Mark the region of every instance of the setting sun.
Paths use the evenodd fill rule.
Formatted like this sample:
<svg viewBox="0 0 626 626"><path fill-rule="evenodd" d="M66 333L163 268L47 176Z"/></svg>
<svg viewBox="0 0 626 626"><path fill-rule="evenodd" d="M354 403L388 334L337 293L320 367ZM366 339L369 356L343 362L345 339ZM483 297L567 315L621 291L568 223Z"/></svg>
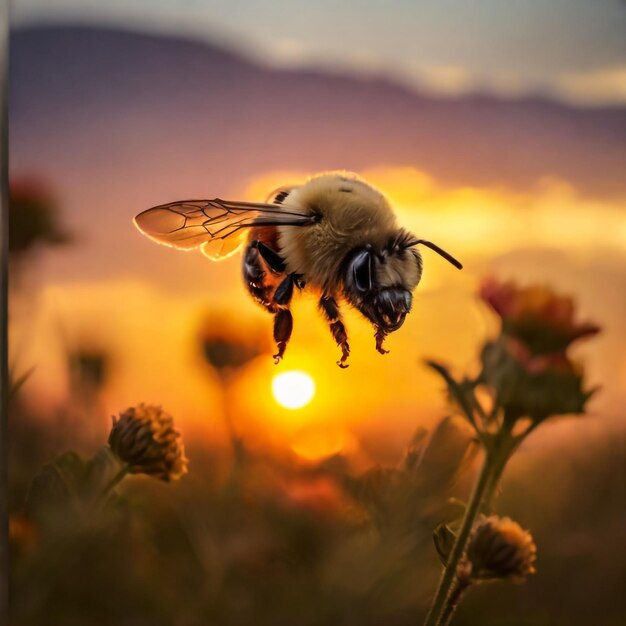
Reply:
<svg viewBox="0 0 626 626"><path fill-rule="evenodd" d="M275 399L281 406L290 409L298 409L308 404L312 399L315 393L315 383L311 376L304 372L300 371L289 371L274 376L272 383L272 392Z"/></svg>

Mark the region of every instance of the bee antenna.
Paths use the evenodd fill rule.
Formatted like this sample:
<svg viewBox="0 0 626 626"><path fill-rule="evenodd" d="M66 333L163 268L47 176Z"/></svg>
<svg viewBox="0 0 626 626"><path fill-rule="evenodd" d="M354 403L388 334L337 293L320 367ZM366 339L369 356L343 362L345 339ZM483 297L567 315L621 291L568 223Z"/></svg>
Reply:
<svg viewBox="0 0 626 626"><path fill-rule="evenodd" d="M421 240L412 240L409 245L418 245L420 244L425 246L436 252L457 268L462 270L463 265L456 259L451 255L441 248L435 244L429 241L419 239Z"/></svg>

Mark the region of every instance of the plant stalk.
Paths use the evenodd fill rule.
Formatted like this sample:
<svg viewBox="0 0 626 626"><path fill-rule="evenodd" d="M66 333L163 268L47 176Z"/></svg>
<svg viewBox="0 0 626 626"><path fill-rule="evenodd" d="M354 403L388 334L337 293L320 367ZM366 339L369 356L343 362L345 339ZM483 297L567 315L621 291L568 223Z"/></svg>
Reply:
<svg viewBox="0 0 626 626"><path fill-rule="evenodd" d="M441 626L446 603L455 579L457 567L465 549L470 532L484 496L485 489L490 480L492 468L492 456L486 454L463 519L462 524L451 552L446 566L443 572L430 610L423 626Z"/></svg>
<svg viewBox="0 0 626 626"><path fill-rule="evenodd" d="M493 502L500 479L509 460L521 442L523 438L511 436L510 429L502 429L496 445L492 452L490 475L488 483L485 488L483 499L484 507L487 511L491 512L493 508Z"/></svg>
<svg viewBox="0 0 626 626"><path fill-rule="evenodd" d="M229 482L233 483L239 474L244 460L244 453L243 440L237 433L232 418L229 398L233 380L233 376L229 373L219 372L222 396L222 413L225 425L229 438L233 456L231 471Z"/></svg>
<svg viewBox="0 0 626 626"><path fill-rule="evenodd" d="M469 582L460 580L457 578L452 588L441 619L441 626L449 626L451 619L463 596L466 590L469 586Z"/></svg>
<svg viewBox="0 0 626 626"><path fill-rule="evenodd" d="M98 499L98 503L103 503L108 495L121 481L130 471L130 467L128 464L124 464L119 471L115 474L111 480L106 486L101 493Z"/></svg>

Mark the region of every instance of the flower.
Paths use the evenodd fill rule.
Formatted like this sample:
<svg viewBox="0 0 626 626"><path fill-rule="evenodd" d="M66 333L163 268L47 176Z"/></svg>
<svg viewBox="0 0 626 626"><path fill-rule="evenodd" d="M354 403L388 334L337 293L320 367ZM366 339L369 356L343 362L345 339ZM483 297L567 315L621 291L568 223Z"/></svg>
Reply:
<svg viewBox="0 0 626 626"><path fill-rule="evenodd" d="M256 326L249 324L239 324L235 327L231 316L211 314L203 319L200 329L200 339L202 354L206 362L221 375L226 375L243 367L251 361L267 351L267 344L262 340L263 335Z"/></svg>
<svg viewBox="0 0 626 626"><path fill-rule="evenodd" d="M106 352L96 347L84 346L68 352L67 358L69 373L73 380L80 389L86 387L96 389L101 389L106 383L110 367L110 357Z"/></svg>
<svg viewBox="0 0 626 626"><path fill-rule="evenodd" d="M494 515L483 519L475 526L469 539L464 566L469 566L469 577L475 581L502 578L511 579L517 582L523 582L528 575L535 573L536 546L530 533L522 528L518 523L507 517L502 518Z"/></svg>
<svg viewBox="0 0 626 626"><path fill-rule="evenodd" d="M497 403L502 407L509 421L522 417L529 417L537 422L550 416L584 412L586 403L593 393L584 388L584 374L582 368L568 357L567 350L572 341L598 333L600 328L594 324L575 321L575 308L572 298L559 295L544 286L519 287L513 282L502 283L489 278L481 286L480 295L502 319L502 331L497 339L486 343L481 353L482 371L479 380L495 391Z"/></svg>
<svg viewBox="0 0 626 626"><path fill-rule="evenodd" d="M160 407L142 403L121 413L118 419L113 418L113 424L108 441L111 450L124 462L128 464L130 472L151 475L164 481L177 480L187 473L187 460L184 454L184 447L179 433L174 427L173 418Z"/></svg>
<svg viewBox="0 0 626 626"><path fill-rule="evenodd" d="M18 258L39 245L60 245L68 243L71 238L62 226L59 221L57 204L53 194L45 182L35 177L25 177L10 180L9 197L9 253Z"/></svg>
<svg viewBox="0 0 626 626"><path fill-rule="evenodd" d="M564 352L571 343L581 338L599 333L600 327L588 322L579 322L574 319L575 310L574 301L570 297L559 295L546 286L538 285L520 287L513 282L500 282L492 278L483 282L480 289L480 296L502 318L502 329L504 334L522 342L532 355L560 352Z"/></svg>
<svg viewBox="0 0 626 626"><path fill-rule="evenodd" d="M524 342L513 337L505 337L505 342L506 348L510 355L530 374L539 374L550 371L570 372L574 372L576 367L564 352L557 352L534 354Z"/></svg>
<svg viewBox="0 0 626 626"><path fill-rule="evenodd" d="M552 415L579 414L584 413L586 404L595 391L585 389L584 371L580 365L571 361L567 355L563 353L532 355L524 345L505 336L501 336L497 340L486 343L481 354L482 368L479 381L494 390L497 403L503 410L508 419L513 420L522 417L528 417L537 423Z"/></svg>

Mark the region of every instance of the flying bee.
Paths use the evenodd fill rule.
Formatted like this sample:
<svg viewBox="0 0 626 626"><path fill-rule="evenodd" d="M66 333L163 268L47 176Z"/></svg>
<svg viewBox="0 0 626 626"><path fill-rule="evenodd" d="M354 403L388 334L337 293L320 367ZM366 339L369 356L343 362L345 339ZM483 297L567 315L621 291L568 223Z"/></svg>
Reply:
<svg viewBox="0 0 626 626"><path fill-rule="evenodd" d="M460 270L462 264L434 243L418 238L399 226L390 204L382 194L353 174L333 172L316 175L302 185L276 189L263 204L219 199L178 201L147 209L135 217L135 224L141 232L155 242L184 250L199 249L210 259L219 260L232 255L245 243L243 258L243 278L251 297L274 316L273 334L278 349L274 357L276 364L282 359L292 332L293 322L290 305L295 289L313 289L319 296L319 307L341 352L338 365L344 369L350 353L347 334L338 303L344 299L371 322L375 330L376 349L382 354L389 352L382 347L386 336L400 328L411 309L413 292L422 277L422 257L416 246L421 244L436 252Z"/></svg>

